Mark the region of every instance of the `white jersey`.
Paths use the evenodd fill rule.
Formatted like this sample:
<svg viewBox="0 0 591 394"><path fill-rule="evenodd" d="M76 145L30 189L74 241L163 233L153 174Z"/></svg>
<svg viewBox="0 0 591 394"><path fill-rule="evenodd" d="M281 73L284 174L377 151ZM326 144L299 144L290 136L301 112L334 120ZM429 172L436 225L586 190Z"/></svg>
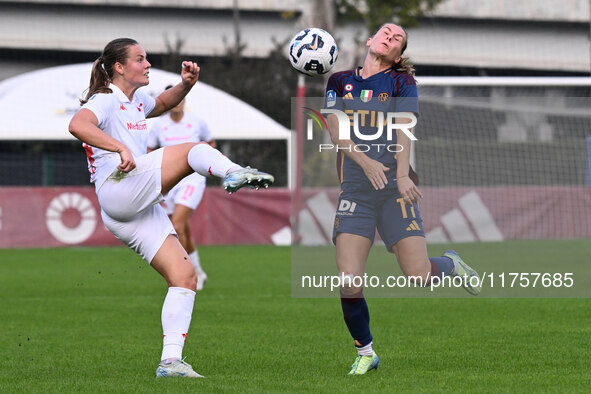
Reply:
<svg viewBox="0 0 591 394"><path fill-rule="evenodd" d="M98 119L98 127L107 134L126 145L135 158L147 154L148 134L146 116L155 108L155 99L147 94L140 91L135 91L132 102L116 85L110 84L113 94L98 93L92 96L83 107L92 111ZM120 155L117 153L97 148L86 144L82 144L86 151L91 180L98 189L121 162Z"/></svg>
<svg viewBox="0 0 591 394"><path fill-rule="evenodd" d="M160 117L151 125L149 133L148 147L152 149L188 142L208 142L212 140L212 134L206 122L202 120L194 115L185 112L182 118L179 122L175 122L168 113Z"/></svg>

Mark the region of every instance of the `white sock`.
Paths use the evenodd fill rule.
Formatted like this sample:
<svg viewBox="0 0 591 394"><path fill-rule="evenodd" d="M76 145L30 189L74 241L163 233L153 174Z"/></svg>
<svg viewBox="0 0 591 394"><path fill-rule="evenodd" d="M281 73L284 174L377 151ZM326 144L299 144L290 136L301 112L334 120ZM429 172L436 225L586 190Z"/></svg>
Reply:
<svg viewBox="0 0 591 394"><path fill-rule="evenodd" d="M188 155L188 162L192 169L199 174L207 177L212 176L223 178L228 173L242 168L242 167L233 162L216 149L207 144L203 143L194 146L190 151Z"/></svg>
<svg viewBox="0 0 591 394"><path fill-rule="evenodd" d="M189 257L191 261L192 262L196 272L199 273L199 272L203 272L203 270L201 266L199 256L196 248L192 253L189 254Z"/></svg>
<svg viewBox="0 0 591 394"><path fill-rule="evenodd" d="M363 347L359 348L357 348L358 354L358 355L363 356L372 356L374 352L373 350L372 343L374 342L370 342L369 344Z"/></svg>
<svg viewBox="0 0 591 394"><path fill-rule="evenodd" d="M174 359L182 359L182 351L190 323L194 302L195 292L186 288L174 287L169 287L162 309L163 343L163 350L161 360Z"/></svg>

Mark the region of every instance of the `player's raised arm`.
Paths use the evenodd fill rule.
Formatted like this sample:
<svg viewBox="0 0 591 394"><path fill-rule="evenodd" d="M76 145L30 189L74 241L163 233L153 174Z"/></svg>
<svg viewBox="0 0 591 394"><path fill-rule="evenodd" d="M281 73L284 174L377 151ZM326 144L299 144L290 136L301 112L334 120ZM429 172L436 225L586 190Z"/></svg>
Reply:
<svg viewBox="0 0 591 394"><path fill-rule="evenodd" d="M164 91L156 98L156 103L154 109L146 116L149 118L156 117L176 106L182 101L197 81L199 76L200 68L195 62L187 61L182 62L181 82L171 88Z"/></svg>

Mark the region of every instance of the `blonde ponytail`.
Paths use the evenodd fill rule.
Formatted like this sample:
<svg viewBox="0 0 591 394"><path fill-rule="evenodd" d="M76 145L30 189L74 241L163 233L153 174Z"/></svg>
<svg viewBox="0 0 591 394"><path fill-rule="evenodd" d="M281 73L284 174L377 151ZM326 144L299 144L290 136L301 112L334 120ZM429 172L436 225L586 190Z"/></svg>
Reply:
<svg viewBox="0 0 591 394"><path fill-rule="evenodd" d="M394 70L398 72L407 74L413 76L415 76L415 69L413 64L411 63L410 58L406 57L401 57L403 58L399 62L394 64Z"/></svg>

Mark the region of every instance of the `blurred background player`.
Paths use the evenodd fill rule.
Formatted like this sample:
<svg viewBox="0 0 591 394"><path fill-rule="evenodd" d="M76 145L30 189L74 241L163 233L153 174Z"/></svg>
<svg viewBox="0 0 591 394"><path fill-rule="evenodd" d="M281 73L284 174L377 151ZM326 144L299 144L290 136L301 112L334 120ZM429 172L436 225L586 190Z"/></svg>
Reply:
<svg viewBox="0 0 591 394"><path fill-rule="evenodd" d="M195 269L198 278L196 290L202 290L207 280L207 275L202 268L198 252L191 233L190 222L191 216L201 202L206 185L206 178L198 173L193 173L182 180L165 196L164 207L172 222L181 244L188 254ZM206 122L193 114L184 111L184 98L180 103L155 121L150 128L148 142L148 153L158 148L188 142L205 142L216 149L216 143ZM165 90L172 88L170 84Z"/></svg>
<svg viewBox="0 0 591 394"><path fill-rule="evenodd" d="M100 57L93 64L88 92L85 99L81 101L82 107L73 117L69 125L69 131L82 142L87 154L88 166L100 206L103 223L119 239L146 260L167 281L168 289L162 309L163 346L161 360L156 370L156 377L201 377L181 356L192 317L197 279L196 272L178 238L170 220L159 204L167 192L181 180L194 172L224 178L223 186L231 193L244 186L265 187L274 181L271 175L241 167L207 144L187 143L169 146L147 153L147 134L146 117L156 117L178 105L197 81L200 69L197 64L189 61L183 62L180 83L162 93L155 99L138 89L149 84L150 63L144 50L137 41L129 38L119 38L107 43Z"/></svg>
<svg viewBox="0 0 591 394"><path fill-rule="evenodd" d="M333 114L328 114L327 119L332 141L340 147L338 161L341 190L333 233L333 241L336 246L336 261L340 277L363 277L367 260L377 229L389 252L394 253L402 272L417 279L423 286L428 285L433 278L454 275L464 277L464 287L470 294L478 295L480 287L473 287L467 279L478 275L453 251L446 251L442 257L429 258L422 221L417 202L422 196L414 181L409 162L410 154L410 138L400 130L396 130L396 141L389 141L385 132L371 141L374 145L368 150L358 149L356 145L365 143L354 132L349 140L340 140L338 118ZM362 67L333 74L327 83L326 96L326 107L331 109L360 111L355 115L372 113L371 119L379 119L379 113L398 112L418 113L418 94L412 66L402 55L407 45L406 31L398 25L386 23L366 42L368 50ZM362 375L378 367L379 359L373 349L373 337L369 327L370 316L362 287L346 281L341 286L341 303L344 319L355 345L358 355L351 367L349 375ZM367 136L376 135L376 127L369 122L361 121L360 133ZM395 143L402 146L396 153L384 148ZM409 123L396 118L395 124Z"/></svg>

